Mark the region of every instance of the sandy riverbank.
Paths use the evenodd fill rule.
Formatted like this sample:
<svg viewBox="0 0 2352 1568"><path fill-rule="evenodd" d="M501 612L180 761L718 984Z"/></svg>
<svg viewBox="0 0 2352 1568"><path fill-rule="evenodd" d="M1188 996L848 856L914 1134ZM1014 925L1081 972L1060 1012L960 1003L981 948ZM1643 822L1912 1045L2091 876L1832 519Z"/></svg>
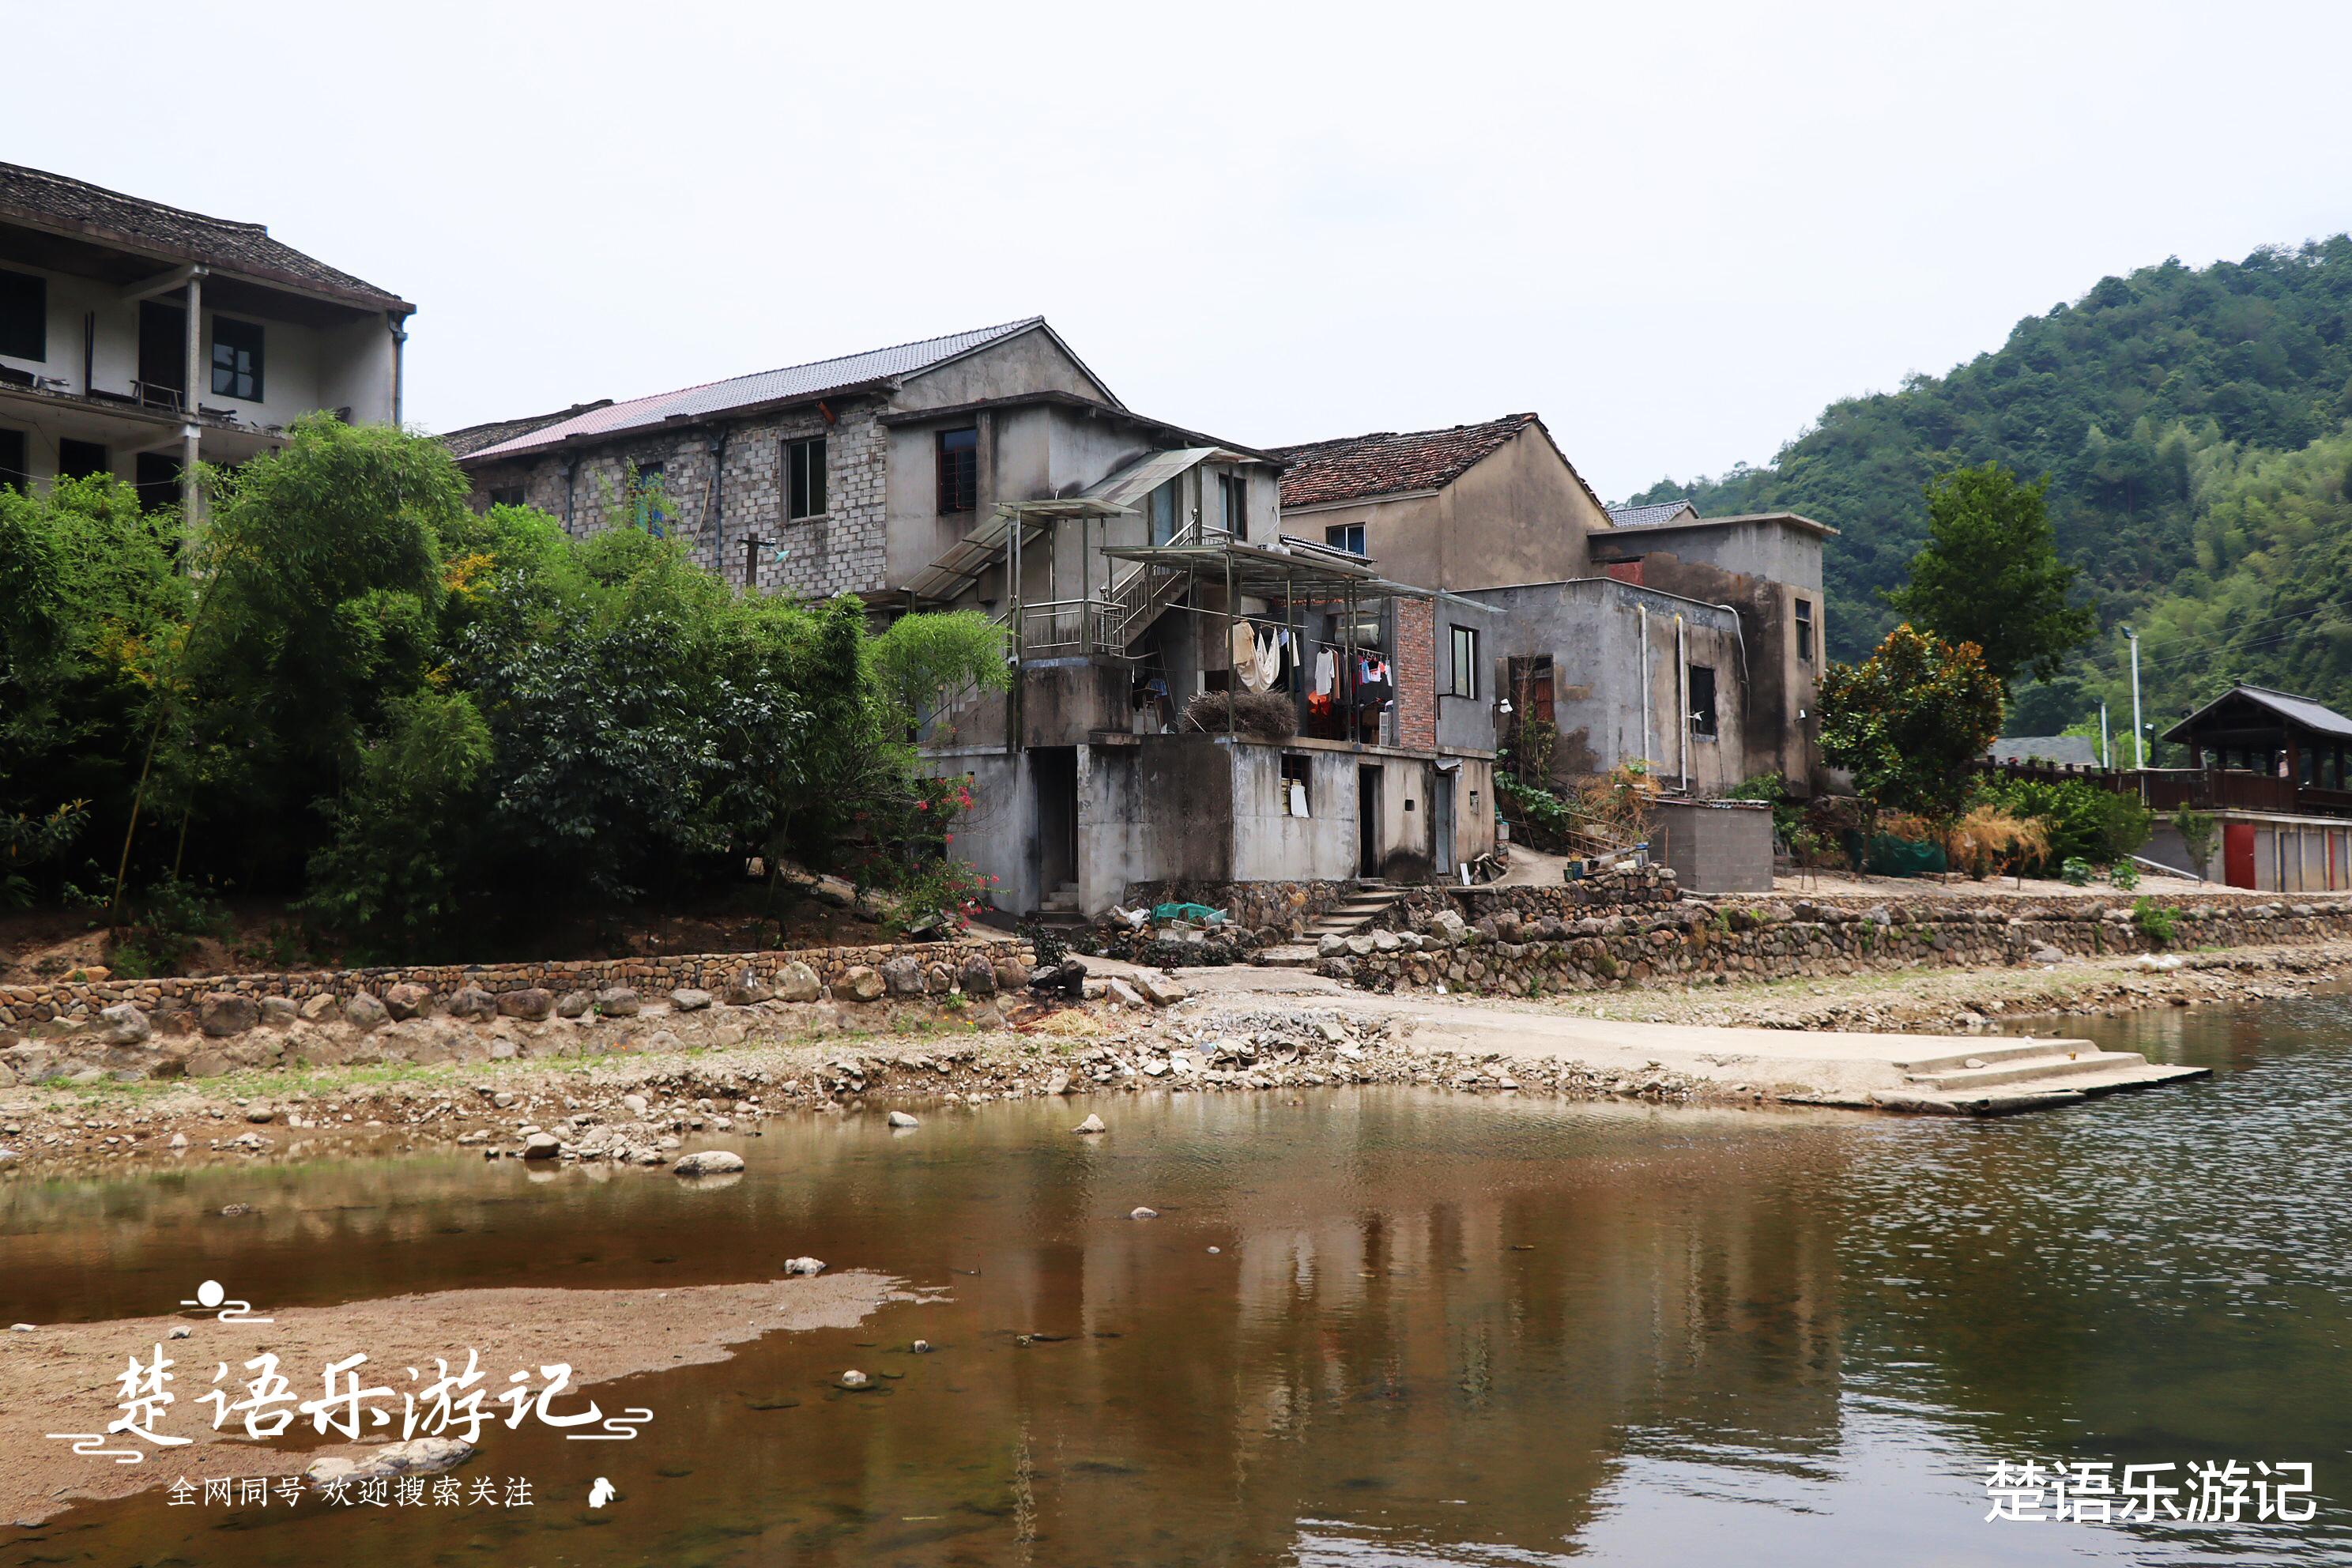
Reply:
<svg viewBox="0 0 2352 1568"><path fill-rule="evenodd" d="M0 1519L30 1524L82 1500L118 1498L178 1479L292 1476L320 1454L362 1455L365 1447L320 1438L309 1420L297 1417L281 1447L247 1439L238 1415L223 1434L210 1429L211 1407L194 1401L209 1385L209 1364L272 1352L301 1397L315 1397L324 1366L362 1350L370 1382L393 1387L391 1439L397 1440L405 1368L433 1370L436 1357L463 1369L468 1349L478 1352L493 1422L483 1429L486 1446L503 1431L507 1406L494 1403L509 1373L560 1359L572 1366L572 1388L673 1367L727 1360L734 1346L773 1331L853 1327L887 1300L908 1299L897 1280L854 1271L742 1284L635 1290L495 1289L442 1291L316 1308L254 1309L273 1322L225 1322L206 1314L42 1325L0 1333ZM152 1449L134 1465L79 1454L48 1433L100 1433L120 1415L117 1384L129 1356L151 1357L159 1344L173 1362L175 1402L157 1430L193 1440L187 1446ZM557 1413L576 1414L584 1401L559 1400ZM110 1448L147 1447L121 1436Z"/></svg>

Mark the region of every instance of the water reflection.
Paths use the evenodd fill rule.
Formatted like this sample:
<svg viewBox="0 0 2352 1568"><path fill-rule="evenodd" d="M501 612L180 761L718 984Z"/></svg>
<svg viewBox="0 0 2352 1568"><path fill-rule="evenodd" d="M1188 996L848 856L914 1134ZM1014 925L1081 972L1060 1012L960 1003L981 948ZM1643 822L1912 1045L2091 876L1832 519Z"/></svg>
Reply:
<svg viewBox="0 0 2352 1568"><path fill-rule="evenodd" d="M2313 1459L2325 1492L2340 1489L2347 1444L2343 1284L2352 1256L2344 1157L2346 1004L2311 1001L2250 1015L2160 1015L2106 1026L2138 1050L2224 1068L2212 1080L2021 1121L1972 1125L1486 1101L1409 1093L1113 1100L1108 1139L1071 1139L1064 1105L932 1113L918 1135L892 1141L873 1120L809 1119L757 1141L741 1184L698 1192L657 1173L554 1173L445 1158L0 1189L0 1270L12 1318L104 1317L152 1311L199 1267L271 1303L320 1302L464 1284L646 1285L753 1278L801 1251L949 1289L950 1300L891 1308L857 1331L770 1338L727 1364L653 1375L622 1385L658 1423L625 1452L498 1431L480 1468L534 1479L533 1510L227 1517L143 1500L85 1509L0 1543L0 1560L75 1563L542 1562L709 1563L1818 1562L2274 1562L2352 1560L2342 1512L2299 1530L1984 1525L1980 1468L1997 1458ZM845 1394L829 1381L849 1364L877 1373L875 1393ZM621 1489L611 1508L583 1506L595 1474Z"/></svg>

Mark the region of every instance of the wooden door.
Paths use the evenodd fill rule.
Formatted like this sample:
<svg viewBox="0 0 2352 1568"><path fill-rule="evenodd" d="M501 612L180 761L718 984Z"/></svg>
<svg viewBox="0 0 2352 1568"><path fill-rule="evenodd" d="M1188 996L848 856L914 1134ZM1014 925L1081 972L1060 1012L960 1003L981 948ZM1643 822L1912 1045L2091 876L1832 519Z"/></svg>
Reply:
<svg viewBox="0 0 2352 1568"><path fill-rule="evenodd" d="M2255 867L2255 829L2252 823L2232 823L2223 825L2223 837L2225 884L2231 887L2252 889L2258 887Z"/></svg>

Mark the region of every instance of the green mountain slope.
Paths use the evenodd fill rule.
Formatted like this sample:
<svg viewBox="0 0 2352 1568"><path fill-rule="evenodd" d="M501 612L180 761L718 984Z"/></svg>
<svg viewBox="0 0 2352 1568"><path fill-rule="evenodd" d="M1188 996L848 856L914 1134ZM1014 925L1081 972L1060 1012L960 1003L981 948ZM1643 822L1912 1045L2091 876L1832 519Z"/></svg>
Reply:
<svg viewBox="0 0 2352 1568"><path fill-rule="evenodd" d="M1852 658L1875 643L1895 619L1875 593L1900 581L1926 531L1921 488L1933 473L1992 459L2052 480L2049 502L2062 552L2079 565L2107 624L2137 616L2143 629L2150 716L2173 717L2182 700L2240 678L2299 688L2333 702L2352 702L2352 617L2330 610L2352 589L2352 564L2343 554L2352 395L2352 237L2338 236L2295 249L2263 249L2241 261L2192 269L2174 260L2101 281L2079 300L2019 323L2003 346L1939 377L1912 376L1897 392L1839 401L1766 466L1691 482L1662 481L1634 501L1691 496L1705 512L1796 510L1841 528L1826 561L1832 652ZM2053 686L2021 694L2011 732L2080 720L2102 694L2126 702L2109 636Z"/></svg>

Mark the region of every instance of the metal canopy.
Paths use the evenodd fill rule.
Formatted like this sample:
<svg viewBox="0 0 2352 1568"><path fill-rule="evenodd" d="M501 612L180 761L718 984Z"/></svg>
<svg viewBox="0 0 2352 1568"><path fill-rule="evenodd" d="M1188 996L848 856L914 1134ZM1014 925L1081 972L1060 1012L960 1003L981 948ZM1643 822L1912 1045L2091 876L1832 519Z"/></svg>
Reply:
<svg viewBox="0 0 2352 1568"><path fill-rule="evenodd" d="M1056 522L1072 519L1102 519L1133 514L1132 509L1090 496L1000 504L992 514L913 579L908 588L917 599L939 601L952 599L998 560L1006 548L1017 521L1024 542Z"/></svg>
<svg viewBox="0 0 2352 1568"><path fill-rule="evenodd" d="M1152 546L1105 546L1103 554L1149 566L1225 578L1230 568L1230 583L1236 593L1258 598L1295 591L1422 599L1434 598L1433 591L1385 579L1369 563L1338 559L1325 552L1310 554L1228 541L1195 544Z"/></svg>

